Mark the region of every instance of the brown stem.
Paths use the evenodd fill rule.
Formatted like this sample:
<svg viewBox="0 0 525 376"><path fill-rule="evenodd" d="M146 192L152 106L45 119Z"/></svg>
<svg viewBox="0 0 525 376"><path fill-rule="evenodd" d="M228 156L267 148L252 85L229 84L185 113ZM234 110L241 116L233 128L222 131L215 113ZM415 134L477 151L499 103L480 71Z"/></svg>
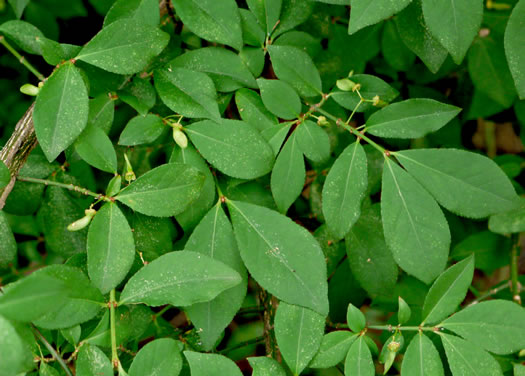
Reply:
<svg viewBox="0 0 525 376"><path fill-rule="evenodd" d="M279 362L281 362L281 355L279 350L277 344L274 331L274 322L275 314L278 304L278 300L261 287L259 287L259 304L263 306L264 309L263 314L263 318L264 326L263 330L266 349L266 355L273 358Z"/></svg>
<svg viewBox="0 0 525 376"><path fill-rule="evenodd" d="M13 133L0 152L0 160L6 164L10 171L11 175L11 179L8 185L4 188L0 190L0 210L4 207L6 200L14 185L19 172L33 148L36 146L37 142L34 130L32 115L33 114L34 102L18 122Z"/></svg>

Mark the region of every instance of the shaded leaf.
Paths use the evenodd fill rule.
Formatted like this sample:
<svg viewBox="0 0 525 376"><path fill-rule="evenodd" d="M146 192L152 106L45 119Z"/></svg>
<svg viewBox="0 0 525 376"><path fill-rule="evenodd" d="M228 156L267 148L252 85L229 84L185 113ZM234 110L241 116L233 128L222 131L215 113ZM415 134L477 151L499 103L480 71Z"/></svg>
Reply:
<svg viewBox="0 0 525 376"><path fill-rule="evenodd" d="M104 352L97 347L89 344L84 344L80 349L78 353L78 358L76 362L76 376L91 376L95 375L100 376L113 376L113 369L109 359Z"/></svg>
<svg viewBox="0 0 525 376"><path fill-rule="evenodd" d="M117 156L111 140L101 128L94 125L88 125L75 142L75 150L84 161L93 166L103 171L111 173L117 173Z"/></svg>
<svg viewBox="0 0 525 376"><path fill-rule="evenodd" d="M247 358L248 361L253 370L252 376L286 376L286 372L278 362L272 358L266 357L260 356L262 357L251 357Z"/></svg>
<svg viewBox="0 0 525 376"><path fill-rule="evenodd" d="M505 234L523 232L525 231L525 201L522 197L521 201L521 205L516 209L502 213L491 216L489 220L488 224L490 231L501 234Z"/></svg>
<svg viewBox="0 0 525 376"><path fill-rule="evenodd" d="M505 32L505 39L504 41L505 51L509 67L515 82L515 86L518 92L520 99L525 99L525 74L523 67L525 64L525 53L523 46L525 43L525 25L523 21L525 18L525 1L520 0L515 6L509 19Z"/></svg>
<svg viewBox="0 0 525 376"><path fill-rule="evenodd" d="M38 28L27 22L19 20L11 20L0 24L0 33L8 37L12 40L23 50L31 54L42 54L42 50L38 40L40 38L44 38L43 33Z"/></svg>
<svg viewBox="0 0 525 376"><path fill-rule="evenodd" d="M375 376L375 369L370 350L365 340L365 336L359 336L353 343L350 348L346 357L344 371L345 369L345 376Z"/></svg>
<svg viewBox="0 0 525 376"><path fill-rule="evenodd" d="M265 30L267 35L271 35L272 31L278 24L282 4L282 0L247 0L248 7L255 16L262 29Z"/></svg>
<svg viewBox="0 0 525 376"><path fill-rule="evenodd" d="M276 126L278 122L277 118L266 109L259 95L252 90L246 89L241 89L236 91L235 96L235 100L239 114L242 120L249 123L260 131Z"/></svg>
<svg viewBox="0 0 525 376"><path fill-rule="evenodd" d="M0 268L5 268L16 260L17 252L17 244L12 231L8 222L6 214L2 211L0 211L0 240L1 238L0 247Z"/></svg>
<svg viewBox="0 0 525 376"><path fill-rule="evenodd" d="M344 360L351 346L358 336L347 331L333 331L323 336L323 338L318 352L309 365L310 368L327 368L334 367L343 360Z"/></svg>
<svg viewBox="0 0 525 376"><path fill-rule="evenodd" d="M262 100L266 108L275 115L283 119L295 119L300 115L301 109L301 102L297 93L290 85L283 81L279 80L269 80L262 78L258 78L257 83L259 86Z"/></svg>
<svg viewBox="0 0 525 376"><path fill-rule="evenodd" d="M296 130L298 144L301 150L307 158L317 163L321 163L327 160L330 156L330 139L326 131L318 125L312 121L306 119Z"/></svg>
<svg viewBox="0 0 525 376"><path fill-rule="evenodd" d="M163 121L159 116L149 114L145 116L138 115L130 120L120 135L118 143L121 145L131 146L154 142L162 133L165 128Z"/></svg>
<svg viewBox="0 0 525 376"><path fill-rule="evenodd" d="M104 21L103 28L120 19L127 18L133 18L142 23L153 26L157 26L160 21L159 2L155 0L119 0L114 3L106 14Z"/></svg>
<svg viewBox="0 0 525 376"><path fill-rule="evenodd" d="M184 354L190 366L192 376L222 376L226 375L233 376L242 376L241 372L234 362L230 359L222 355L201 353L189 351L184 351Z"/></svg>

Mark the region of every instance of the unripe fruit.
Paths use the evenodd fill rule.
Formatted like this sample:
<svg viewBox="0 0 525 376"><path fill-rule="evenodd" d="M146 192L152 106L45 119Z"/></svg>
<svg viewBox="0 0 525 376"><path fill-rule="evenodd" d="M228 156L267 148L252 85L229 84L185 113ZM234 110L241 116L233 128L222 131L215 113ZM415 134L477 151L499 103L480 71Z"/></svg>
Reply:
<svg viewBox="0 0 525 376"><path fill-rule="evenodd" d="M185 149L188 145L188 141L186 136L179 128L175 127L173 129L173 138L176 143L183 149Z"/></svg>
<svg viewBox="0 0 525 376"><path fill-rule="evenodd" d="M356 83L347 78L343 78L345 79L341 79L337 80L336 85L340 90L345 91L352 91L353 89L356 85Z"/></svg>
<svg viewBox="0 0 525 376"><path fill-rule="evenodd" d="M25 84L20 87L20 92L27 95L32 96L37 96L39 92L40 88L35 86L31 84Z"/></svg>

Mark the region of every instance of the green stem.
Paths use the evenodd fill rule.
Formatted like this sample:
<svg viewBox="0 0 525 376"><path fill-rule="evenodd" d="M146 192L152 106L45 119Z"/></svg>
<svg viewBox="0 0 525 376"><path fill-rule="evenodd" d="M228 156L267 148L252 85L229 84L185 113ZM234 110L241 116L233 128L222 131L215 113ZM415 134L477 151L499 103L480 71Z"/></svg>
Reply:
<svg viewBox="0 0 525 376"><path fill-rule="evenodd" d="M221 354L225 354L237 349L242 348L247 346L264 342L265 338L264 336L260 336L240 343L231 347L222 350L217 353Z"/></svg>
<svg viewBox="0 0 525 376"><path fill-rule="evenodd" d="M23 65L41 81L45 81L45 77L26 60L24 56L20 55L7 41L4 36L0 36L0 44L4 45L7 50L14 56L18 59L19 62Z"/></svg>
<svg viewBox="0 0 525 376"><path fill-rule="evenodd" d="M403 331L428 331L437 332L441 331L439 326L431 326L433 327L425 326L403 326L383 325L371 325L367 327L368 329L379 330L383 330L392 331L396 330Z"/></svg>
<svg viewBox="0 0 525 376"><path fill-rule="evenodd" d="M348 125L353 117L357 110L363 102L363 98L361 97L360 96L360 100L354 109L349 117L345 123L346 124Z"/></svg>
<svg viewBox="0 0 525 376"><path fill-rule="evenodd" d="M511 239L512 239L511 260L510 268L511 280L511 291L513 296L513 300L517 303L521 305L521 301L520 292L521 288L518 279L519 272L518 271L519 250L520 234L518 233L516 234L512 234Z"/></svg>
<svg viewBox="0 0 525 376"><path fill-rule="evenodd" d="M68 376L73 376L70 369L61 357L56 351L53 347L40 332L37 328L33 326L32 328L33 332L45 346L52 355L58 362Z"/></svg>
<svg viewBox="0 0 525 376"><path fill-rule="evenodd" d="M55 186L81 193L82 194L92 196L99 200L102 200L108 202L114 202L114 199L111 198L102 194L96 193L89 190L85 188L71 184L67 184L53 181L44 179L39 179L35 178L18 176L17 180L26 182L37 183L46 185Z"/></svg>
<svg viewBox="0 0 525 376"><path fill-rule="evenodd" d="M117 352L116 333L116 325L115 310L117 303L115 297L115 289L110 290L110 299L109 303L110 315L110 326L111 338L112 358L112 362L114 369L117 369L119 365L119 360Z"/></svg>
<svg viewBox="0 0 525 376"><path fill-rule="evenodd" d="M167 311L172 308L172 306L168 304L162 310L158 312L153 315L153 321L155 321L160 317Z"/></svg>

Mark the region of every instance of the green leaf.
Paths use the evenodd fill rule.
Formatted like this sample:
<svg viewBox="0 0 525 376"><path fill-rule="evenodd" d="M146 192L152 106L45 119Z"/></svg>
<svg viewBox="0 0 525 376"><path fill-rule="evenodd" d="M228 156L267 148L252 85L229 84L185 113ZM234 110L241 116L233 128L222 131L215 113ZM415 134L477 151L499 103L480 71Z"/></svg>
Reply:
<svg viewBox="0 0 525 376"><path fill-rule="evenodd" d="M242 304L246 294L247 284L247 275L235 242L232 226L222 208L219 202L206 215L195 229L185 245L185 249L199 252L223 263L239 273L242 279L240 284L221 293L217 297L210 301L189 306L185 310L198 332L204 349L212 350L223 331L232 320Z"/></svg>
<svg viewBox="0 0 525 376"><path fill-rule="evenodd" d="M191 229L197 225L203 217L213 205L215 203L216 193L215 181L208 165L204 159L192 145L188 145L188 147L184 149L178 147L174 147L174 151L170 159L170 163L182 163L187 164L195 168L204 175L204 183L199 197L184 211L176 215L177 221L185 231Z"/></svg>
<svg viewBox="0 0 525 376"><path fill-rule="evenodd" d="M353 332L358 333L365 328L366 324L366 319L363 313L356 307L351 303L348 305L346 317L347 323L349 327Z"/></svg>
<svg viewBox="0 0 525 376"><path fill-rule="evenodd" d="M118 145L131 146L154 142L162 133L165 128L163 121L159 116L151 114L145 115L147 116L138 115L130 120L120 135Z"/></svg>
<svg viewBox="0 0 525 376"><path fill-rule="evenodd" d="M129 376L153 376L157 375L174 376L178 376L182 368L181 343L170 338L161 338L150 342L140 349L140 350L134 358L128 372Z"/></svg>
<svg viewBox="0 0 525 376"><path fill-rule="evenodd" d="M117 93L118 98L132 107L141 115L146 115L155 104L157 95L155 89L151 83L149 78L140 78L139 76L135 76L130 83L127 84L122 90L118 90Z"/></svg>
<svg viewBox="0 0 525 376"><path fill-rule="evenodd" d="M11 20L0 24L0 33L6 36L12 40L23 50L31 54L35 54L42 55L42 50L38 41L39 38L44 38L43 33L38 28L27 22L19 20Z"/></svg>
<svg viewBox="0 0 525 376"><path fill-rule="evenodd" d="M3 293L0 297L0 314L9 319L24 322L29 322L35 320L49 312L59 309L65 302L69 292L66 285L61 281L55 278L45 275L31 275L4 287Z"/></svg>
<svg viewBox="0 0 525 376"><path fill-rule="evenodd" d="M282 0L281 14L279 20L280 21L278 25L275 29L273 35L274 40L278 36L289 30L293 29L297 26L305 22L309 18L312 13L314 8L314 4L310 1L298 0Z"/></svg>
<svg viewBox="0 0 525 376"><path fill-rule="evenodd" d="M298 144L301 150L307 158L317 163L325 162L330 156L330 139L326 131L318 125L312 121L306 120L300 125L296 131Z"/></svg>
<svg viewBox="0 0 525 376"><path fill-rule="evenodd" d="M194 168L189 166L176 163L172 163L159 166L147 172L119 193L115 198L130 207L134 210L147 215L162 217L169 217L180 213L186 209L193 201L199 197L204 181L204 175Z"/></svg>
<svg viewBox="0 0 525 376"><path fill-rule="evenodd" d="M395 20L400 37L408 48L418 56L432 73L437 73L448 55L447 51L434 37L425 23L423 17L421 0L413 0L408 6L395 17Z"/></svg>
<svg viewBox="0 0 525 376"><path fill-rule="evenodd" d="M182 251L175 251L161 256L142 268L129 279L122 292L119 304L143 303L152 306L158 306L166 304L171 304L175 306L186 306L201 302L210 301L220 293L239 284L242 279L236 271L221 262L196 252Z"/></svg>
<svg viewBox="0 0 525 376"><path fill-rule="evenodd" d="M514 364L513 370L514 372L514 376L524 376L525 374L525 365L519 364Z"/></svg>
<svg viewBox="0 0 525 376"><path fill-rule="evenodd" d="M289 366L294 375L299 375L306 367L318 350L324 333L325 321L324 316L307 308L282 302L278 306L275 318L275 334L278 346L286 364Z"/></svg>
<svg viewBox="0 0 525 376"><path fill-rule="evenodd" d="M271 191L278 209L282 213L286 213L288 209L299 196L302 192L306 177L304 160L303 155L298 145L295 131L282 148L278 155L273 169L271 175Z"/></svg>
<svg viewBox="0 0 525 376"><path fill-rule="evenodd" d="M446 104L430 99L410 99L404 101L392 104L376 112L369 117L366 123L367 131L374 136L389 138L418 138L423 137L427 134L438 130L444 126L461 111L458 107Z"/></svg>
<svg viewBox="0 0 525 376"><path fill-rule="evenodd" d="M252 376L286 376L286 372L278 362L272 358L260 356L261 357L251 357L247 358L248 361L253 370Z"/></svg>
<svg viewBox="0 0 525 376"><path fill-rule="evenodd" d="M241 372L234 362L230 359L222 355L201 353L189 351L184 351L184 354L190 366L192 376L242 376Z"/></svg>
<svg viewBox="0 0 525 376"><path fill-rule="evenodd" d="M235 0L174 0L173 4L176 13L181 19L185 26L198 36L211 42L216 42L228 45L240 51L243 45L241 22L238 8Z"/></svg>
<svg viewBox="0 0 525 376"><path fill-rule="evenodd" d="M510 107L516 98L516 91L513 79L506 58L502 40L496 36L489 35L484 37L477 37L468 52L468 71L475 88L505 108Z"/></svg>
<svg viewBox="0 0 525 376"><path fill-rule="evenodd" d="M367 26L372 25L389 18L403 9L412 1L410 0L401 0L393 2L389 0L373 0L369 1L365 0L352 0L351 6L352 6L348 31L350 35Z"/></svg>
<svg viewBox="0 0 525 376"><path fill-rule="evenodd" d="M505 45L505 52L510 70L514 79L516 89L517 89L520 99L525 99L525 73L522 68L525 64L525 53L523 46L525 43L525 24L522 22L525 17L525 0L520 0L515 6L509 18L505 32L504 47Z"/></svg>
<svg viewBox="0 0 525 376"><path fill-rule="evenodd" d="M371 99L377 95L379 96L382 101L389 102L396 98L399 93L395 89L379 78L375 76L363 74L355 74L350 79L357 84L361 84L360 92L364 99ZM357 92L347 91L340 91L337 89L331 93L331 97L340 105L345 108L352 111L355 109L360 100L360 98ZM363 102L355 112L364 112L375 108L370 102Z"/></svg>
<svg viewBox="0 0 525 376"><path fill-rule="evenodd" d="M395 155L411 175L436 198L438 202L448 210L460 215L472 218L483 218L493 214L514 209L520 202L508 178L496 164L488 158L472 152L454 149L421 149L396 152Z"/></svg>
<svg viewBox="0 0 525 376"><path fill-rule="evenodd" d="M428 292L423 307L422 318L422 322L428 324L436 324L455 311L460 303L464 300L470 286L474 273L474 257L470 257L450 267L437 278Z"/></svg>
<svg viewBox="0 0 525 376"><path fill-rule="evenodd" d="M0 243L0 268L5 268L7 267L16 260L17 252L17 244L12 231L8 222L6 214L2 211L0 211L0 239L2 240Z"/></svg>
<svg viewBox="0 0 525 376"><path fill-rule="evenodd" d="M503 355L513 353L525 348L525 309L513 302L502 300L492 300L472 305L467 307L444 321L441 325L445 328L452 331L468 340L477 344L486 350L496 354Z"/></svg>
<svg viewBox="0 0 525 376"><path fill-rule="evenodd" d="M389 159L386 159L383 174L381 202L381 208L384 232L386 241L391 250L395 260L403 270L428 284L444 270L448 255L451 238L447 222L440 208L429 193L405 171Z"/></svg>
<svg viewBox="0 0 525 376"><path fill-rule="evenodd" d="M27 363L28 358L32 359L33 357L30 350L27 347L14 325L0 314L0 331L2 334L0 337L0 351L2 355L2 360L0 363L0 375L13 375L23 371L24 367Z"/></svg>
<svg viewBox="0 0 525 376"><path fill-rule="evenodd" d="M169 35L155 27L140 22L132 18L124 18L116 21L104 28L93 38L87 43L76 58L103 69L110 72L121 74L131 74L136 73L145 68L147 64L165 48L169 40Z"/></svg>
<svg viewBox="0 0 525 376"><path fill-rule="evenodd" d="M371 353L369 348L365 340L365 335L359 337L354 341L349 350L345 360L345 368L344 366L346 376L375 376L375 368L373 362Z"/></svg>
<svg viewBox="0 0 525 376"><path fill-rule="evenodd" d="M458 337L442 333L440 334L452 375L471 376L502 376L503 374L499 364L490 354L474 343L465 341Z"/></svg>
<svg viewBox="0 0 525 376"><path fill-rule="evenodd" d="M161 70L155 70L155 87L163 102L173 111L189 118L207 118L219 120L220 116L217 100L217 95L213 81L204 73L193 71L184 68L168 67Z"/></svg>
<svg viewBox="0 0 525 376"><path fill-rule="evenodd" d="M280 14L282 5L282 0L247 0L247 4L249 8L256 18L261 27L265 30L267 35L271 35L272 31L278 24Z"/></svg>
<svg viewBox="0 0 525 376"><path fill-rule="evenodd" d="M398 323L402 325L403 324L405 323L410 319L411 315L411 310L409 306L401 296L399 296L398 299Z"/></svg>
<svg viewBox="0 0 525 376"><path fill-rule="evenodd" d="M488 226L490 231L501 234L517 233L521 232L525 232L525 201L522 197L521 201L521 205L516 209L502 213L494 215L489 218Z"/></svg>
<svg viewBox="0 0 525 376"><path fill-rule="evenodd" d="M401 38L394 20L389 20L385 22L381 39L381 51L386 62L397 71L408 71L413 66L416 56L405 44Z"/></svg>
<svg viewBox="0 0 525 376"><path fill-rule="evenodd" d="M38 375L41 376L60 376L57 370L56 369L49 366L44 362L40 362L39 373Z"/></svg>
<svg viewBox="0 0 525 376"><path fill-rule="evenodd" d="M72 63L66 63L54 71L41 89L36 100L33 114L33 118L36 135L40 145L50 163L64 150L75 141L84 129L87 123L89 108L87 90L79 70Z"/></svg>
<svg viewBox="0 0 525 376"><path fill-rule="evenodd" d="M333 331L323 336L323 338L318 352L309 365L310 368L327 368L334 367L344 359L352 345L358 336L347 331Z"/></svg>
<svg viewBox="0 0 525 376"><path fill-rule="evenodd" d="M290 85L283 81L279 80L269 80L262 78L258 78L257 83L259 86L263 103L266 108L275 115L286 120L297 118L300 114L301 110L301 102L297 93Z"/></svg>
<svg viewBox="0 0 525 376"><path fill-rule="evenodd" d="M25 8L29 2L31 0L8 0L9 5L10 4L14 11L17 18L20 19L23 13Z"/></svg>
<svg viewBox="0 0 525 376"><path fill-rule="evenodd" d="M103 171L111 173L117 173L117 156L111 140L101 128L94 125L88 125L75 142L75 150L84 161L93 166Z"/></svg>
<svg viewBox="0 0 525 376"><path fill-rule="evenodd" d="M113 376L113 369L109 359L104 352L97 347L89 344L85 344L79 349L78 358L76 362L76 376L91 376L95 375L100 376Z"/></svg>
<svg viewBox="0 0 525 376"><path fill-rule="evenodd" d="M239 114L242 120L252 125L260 131L276 126L278 122L277 118L267 110L258 94L252 90L246 89L241 89L235 92L235 100Z"/></svg>
<svg viewBox="0 0 525 376"><path fill-rule="evenodd" d="M257 88L257 84L252 74L240 57L233 52L224 48L210 47L206 47L187 52L180 56L170 62L171 66L181 67L205 73L212 78L218 91L225 92L233 91L245 86L252 88Z"/></svg>
<svg viewBox="0 0 525 376"><path fill-rule="evenodd" d="M438 376L443 376L444 374L443 366L438 352L433 343L428 337L421 332L420 332L414 336L407 349L404 356L401 371L401 376L425 376L429 375Z"/></svg>
<svg viewBox="0 0 525 376"><path fill-rule="evenodd" d="M65 300L65 303L59 308L41 316L34 321L36 326L48 329L68 328L87 321L91 319L97 315L101 308L101 303L104 304L104 298L98 289L92 284L84 273L78 268L66 265L57 264L59 265L51 265L36 271L33 275L42 275L54 278L64 283L68 288L68 296Z"/></svg>
<svg viewBox="0 0 525 376"><path fill-rule="evenodd" d="M243 39L245 44L252 46L259 47L264 45L266 34L258 22L254 14L250 11L246 9L241 8L239 9L240 13L242 26Z"/></svg>
<svg viewBox="0 0 525 376"><path fill-rule="evenodd" d="M124 280L132 265L135 257L135 246L132 232L127 220L121 211L115 203L107 203L98 211L89 227L87 243L87 264L89 276L94 285L99 288L102 293L106 294Z"/></svg>
<svg viewBox="0 0 525 376"><path fill-rule="evenodd" d="M327 225L334 236L339 239L343 238L358 219L361 213L361 205L367 186L367 158L362 146L357 141L346 148L335 161L328 174L323 187L322 196L322 209Z"/></svg>
<svg viewBox="0 0 525 376"><path fill-rule="evenodd" d="M89 106L88 125L93 125L98 127L102 129L107 135L110 130L113 123L114 117L115 105L115 101L107 94L101 94L97 96L89 101Z"/></svg>
<svg viewBox="0 0 525 376"><path fill-rule="evenodd" d="M192 142L207 161L222 172L233 177L244 179L253 179L265 175L273 168L273 152L267 143L251 125L241 121L224 119L219 123L207 120L191 124L185 128Z"/></svg>
<svg viewBox="0 0 525 376"><path fill-rule="evenodd" d="M289 84L303 97L314 97L322 94L322 85L319 73L315 65L309 55L305 52L295 47L289 46L281 46L269 45L268 49L274 71L279 79Z"/></svg>
<svg viewBox="0 0 525 376"><path fill-rule="evenodd" d="M9 169L4 162L0 160L0 189L3 188L8 185L11 180L11 174Z"/></svg>
<svg viewBox="0 0 525 376"><path fill-rule="evenodd" d="M296 224L289 218L269 209L254 205L241 202L227 201L234 227L235 234L242 258L251 275L260 285L281 300L309 308L323 315L328 314L327 284L326 269L323 253L315 239L306 229Z"/></svg>
<svg viewBox="0 0 525 376"><path fill-rule="evenodd" d="M364 209L359 219L347 235L346 239L348 260L352 274L363 288L372 296L390 296L395 286L398 273L398 268L390 250L387 246L383 233L381 218L380 207L379 203Z"/></svg>
<svg viewBox="0 0 525 376"><path fill-rule="evenodd" d="M103 27L106 27L110 24L120 19L127 18L131 18L135 19L141 23L153 26L157 26L160 21L159 3L155 0L118 0L111 6L104 19Z"/></svg>
<svg viewBox="0 0 525 376"><path fill-rule="evenodd" d="M431 0L422 0L422 6L425 21L431 33L450 53L455 63L460 64L470 46L480 27L483 16L483 0L451 0L447 2L438 2Z"/></svg>

